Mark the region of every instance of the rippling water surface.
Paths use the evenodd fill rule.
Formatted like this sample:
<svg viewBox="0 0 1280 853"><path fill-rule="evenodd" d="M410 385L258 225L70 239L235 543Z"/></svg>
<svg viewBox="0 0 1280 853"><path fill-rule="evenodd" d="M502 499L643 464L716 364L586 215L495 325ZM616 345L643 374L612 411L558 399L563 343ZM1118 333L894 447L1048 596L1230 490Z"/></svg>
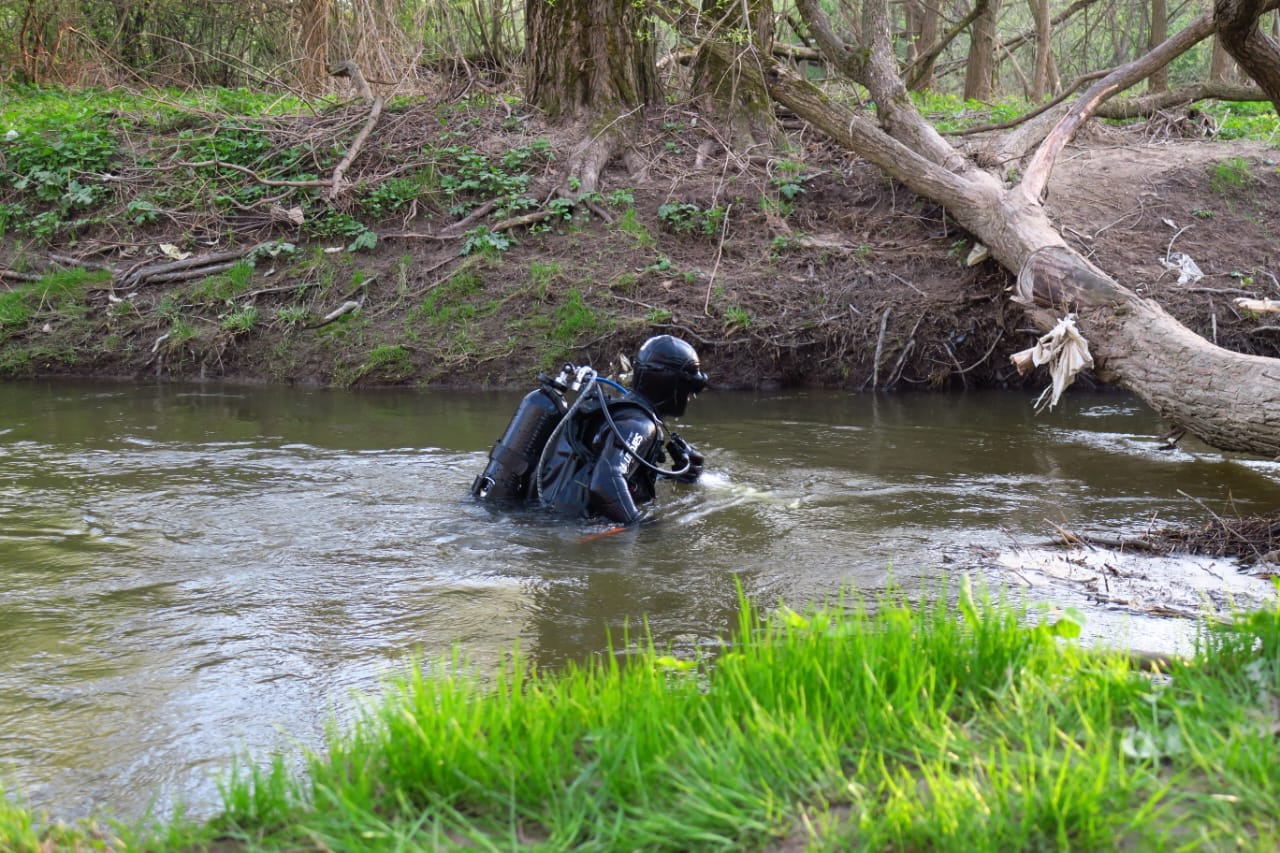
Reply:
<svg viewBox="0 0 1280 853"><path fill-rule="evenodd" d="M1115 537L1134 534L1153 523L1202 522L1206 513L1260 513L1280 506L1280 466L1195 448L1161 449L1159 420L1129 396L1080 394L1038 418L1021 395L862 397L823 393L760 395L710 394L695 402L679 430L709 456L708 473L696 487L663 484L652 525L596 539L597 527L556 522L536 512L497 513L468 501L467 488L520 397L511 393L352 393L271 388L0 384L0 781L29 804L69 818L100 810L127 817L185 802L200 814L217 807L216 781L237 754L317 746L327 723L350 721L356 695L370 693L412 653L436 661L457 645L481 668L494 666L515 643L541 667L601 654L645 620L659 644L686 650L728 636L736 611L736 584L768 604L783 599L797 607L849 587L873 597L892 584L915 594L965 570L1030 588L1037 598L1094 609L1094 633L1140 631L1144 637L1183 643L1187 632L1153 628L1107 584L1106 596L1079 583L1085 564L1037 562L1028 549L1060 528ZM1246 597L1266 595L1265 585L1216 562L1210 586ZM1131 584L1188 568L1176 561L1150 563Z"/></svg>

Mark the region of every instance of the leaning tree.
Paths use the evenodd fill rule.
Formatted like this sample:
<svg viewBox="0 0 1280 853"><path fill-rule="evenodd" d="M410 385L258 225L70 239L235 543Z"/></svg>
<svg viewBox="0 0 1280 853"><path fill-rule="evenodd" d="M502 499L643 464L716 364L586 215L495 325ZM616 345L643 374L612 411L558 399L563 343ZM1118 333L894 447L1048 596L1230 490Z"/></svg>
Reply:
<svg viewBox="0 0 1280 853"><path fill-rule="evenodd" d="M849 42L838 36L818 0L797 0L798 9L818 47L831 63L867 90L876 108L872 117L836 102L784 65L773 63L762 77L773 99L918 194L935 201L989 249L992 257L1018 277L1017 293L1038 325L1046 329L1071 312L1091 344L1098 377L1132 390L1174 426L1218 448L1272 456L1280 455L1280 361L1221 349L1187 329L1154 302L1141 297L1071 248L1051 223L1043 202L1055 159L1078 129L1108 98L1142 80L1216 31L1214 15L1206 14L1144 56L1105 75L1056 116L1056 123L1033 144L1018 181L1010 183L947 141L917 111L908 95L892 49L886 0L863 0L857 42ZM1276 47L1258 28L1257 17L1280 0L1218 0L1218 9L1247 7L1241 39L1223 36L1230 51L1247 45L1250 60L1263 62L1262 72L1241 58L1241 65L1265 86L1268 73L1280 72L1280 63L1270 51Z"/></svg>

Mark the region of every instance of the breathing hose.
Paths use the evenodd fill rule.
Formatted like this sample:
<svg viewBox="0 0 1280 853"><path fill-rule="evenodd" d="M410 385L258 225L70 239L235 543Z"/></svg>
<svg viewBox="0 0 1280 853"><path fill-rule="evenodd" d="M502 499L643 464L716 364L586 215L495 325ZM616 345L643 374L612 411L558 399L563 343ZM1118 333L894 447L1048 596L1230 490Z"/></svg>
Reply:
<svg viewBox="0 0 1280 853"><path fill-rule="evenodd" d="M609 411L606 399L597 384L596 389L601 401L605 418L615 436L626 453L651 470L665 477L672 478L680 476L688 472L692 466L692 460L686 453L686 463L680 470L666 470L648 461L633 451L627 444L613 420ZM664 429L661 420L659 420L659 428Z"/></svg>

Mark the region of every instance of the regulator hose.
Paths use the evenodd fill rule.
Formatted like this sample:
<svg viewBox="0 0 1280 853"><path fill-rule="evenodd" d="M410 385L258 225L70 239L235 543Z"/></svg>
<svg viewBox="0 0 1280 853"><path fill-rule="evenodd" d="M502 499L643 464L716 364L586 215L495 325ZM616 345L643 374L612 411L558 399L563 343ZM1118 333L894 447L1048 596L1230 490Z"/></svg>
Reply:
<svg viewBox="0 0 1280 853"><path fill-rule="evenodd" d="M634 458L644 466L660 475L670 478L678 477L688 472L692 466L692 459L686 454L685 465L679 469L666 470L648 461L636 453L629 447L612 418L607 405L607 401L597 381L595 388L601 400L605 418L613 433L626 453ZM659 418L658 424L660 431L665 431L665 426ZM605 379L618 388L617 384Z"/></svg>

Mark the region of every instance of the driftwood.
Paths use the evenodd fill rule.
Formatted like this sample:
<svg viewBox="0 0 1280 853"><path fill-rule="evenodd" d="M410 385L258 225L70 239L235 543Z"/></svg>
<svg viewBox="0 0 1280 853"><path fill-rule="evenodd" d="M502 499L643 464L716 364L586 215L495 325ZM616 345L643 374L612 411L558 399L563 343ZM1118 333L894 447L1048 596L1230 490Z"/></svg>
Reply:
<svg viewBox="0 0 1280 853"><path fill-rule="evenodd" d="M348 314L355 312L361 308L362 302L355 300L348 300L339 307L325 316L315 323L305 326L309 329L316 329L329 324Z"/></svg>
<svg viewBox="0 0 1280 853"><path fill-rule="evenodd" d="M1274 300L1267 298L1263 299L1249 298L1235 298L1234 303L1241 309L1258 313L1280 313L1280 301Z"/></svg>
<svg viewBox="0 0 1280 853"><path fill-rule="evenodd" d="M247 248L214 253L161 263L136 267L128 271L115 282L116 286L128 290L151 283L179 281L203 277L228 270L237 262L253 254L265 244L256 244Z"/></svg>

